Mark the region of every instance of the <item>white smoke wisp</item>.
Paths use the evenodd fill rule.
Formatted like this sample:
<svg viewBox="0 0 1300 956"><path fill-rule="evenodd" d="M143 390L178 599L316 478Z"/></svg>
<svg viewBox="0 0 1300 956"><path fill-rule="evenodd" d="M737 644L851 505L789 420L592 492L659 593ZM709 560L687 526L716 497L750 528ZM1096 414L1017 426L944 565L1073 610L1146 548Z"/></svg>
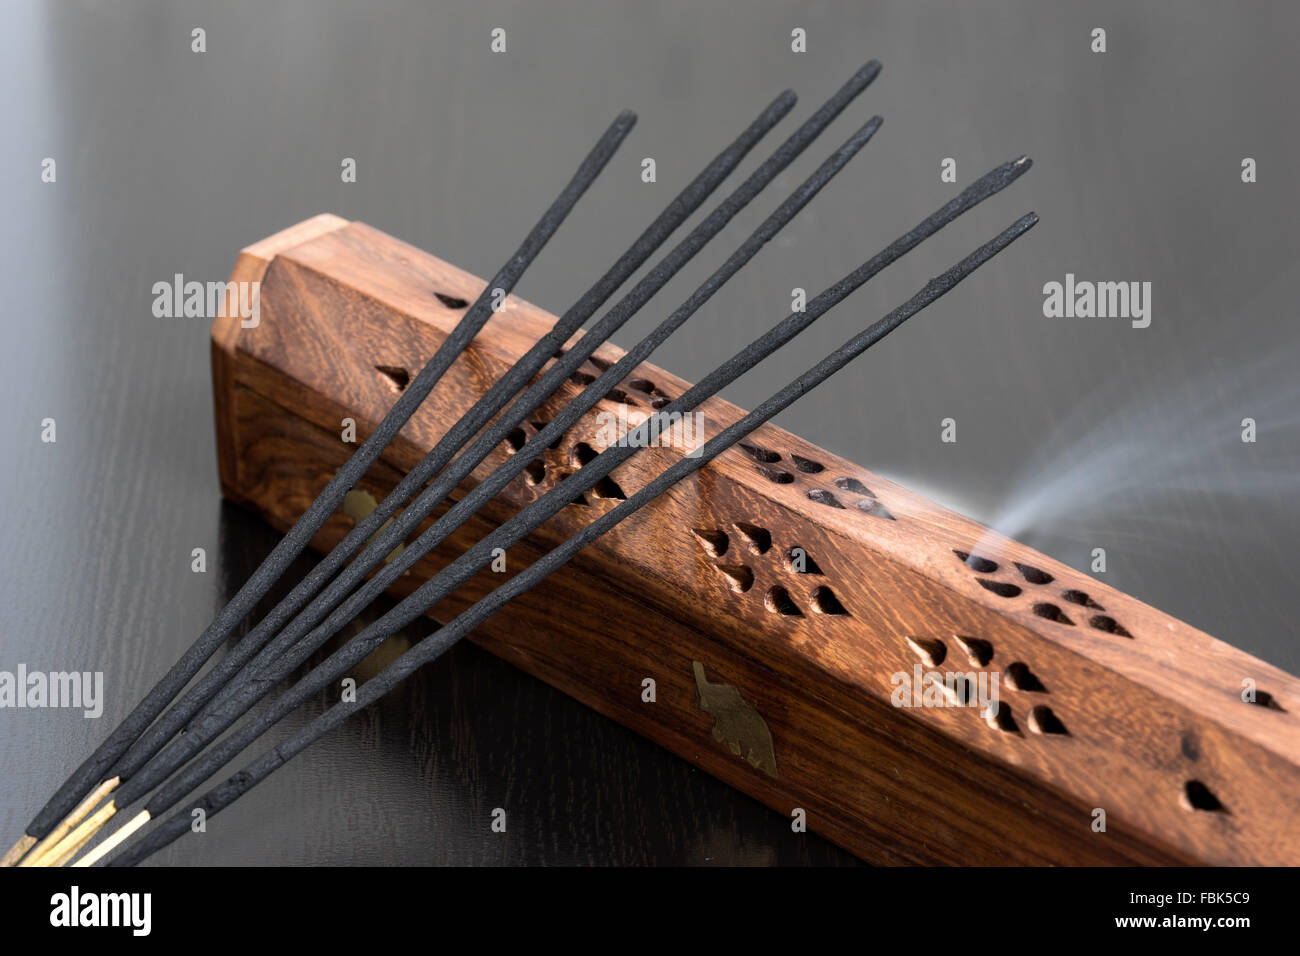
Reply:
<svg viewBox="0 0 1300 956"><path fill-rule="evenodd" d="M1300 392L1292 371L1280 378L1273 369L1283 360L1270 358L1236 380L1242 384L1291 380L1290 387L1247 400L1201 381L1126 409L1126 414L1099 418L1087 416L1093 402L1080 403L1033 459L1024 479L1009 493L990 525L1011 538L1035 531L1074 538L1104 516L1123 516L1129 534L1146 535L1169 521L1215 522L1214 513L1169 500L1178 496L1261 497L1272 500L1300 498L1300 473L1296 467L1300 444ZM1255 442L1243 441L1246 418L1254 422Z"/></svg>
<svg viewBox="0 0 1300 956"><path fill-rule="evenodd" d="M1179 536L1195 537L1198 529L1220 539L1237 531L1223 519L1218 507L1230 499L1255 499L1262 503L1300 502L1300 382L1291 356L1279 353L1252 365L1130 402L1120 411L1103 412L1115 403L1104 387L1077 402L1048 437L1038 441L1019 478L998 495L998 505L982 507L964 499L960 490L935 487L929 481L881 469L882 474L954 510L979 520L1000 536L1066 545L1095 543L1099 526L1105 528L1107 542L1149 541L1178 527ZM1244 418L1254 421L1255 442L1242 441ZM993 544L991 534L982 544Z"/></svg>

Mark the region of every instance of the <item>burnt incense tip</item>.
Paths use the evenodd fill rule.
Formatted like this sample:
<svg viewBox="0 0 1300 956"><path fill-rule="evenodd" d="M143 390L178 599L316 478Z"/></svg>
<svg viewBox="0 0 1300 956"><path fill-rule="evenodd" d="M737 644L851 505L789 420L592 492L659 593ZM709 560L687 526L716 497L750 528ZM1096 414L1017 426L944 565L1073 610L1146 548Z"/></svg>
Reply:
<svg viewBox="0 0 1300 956"><path fill-rule="evenodd" d="M1017 179L1031 168L1033 164L1032 160L1027 154L1022 156L1005 164L996 171L1007 177L1011 180Z"/></svg>
<svg viewBox="0 0 1300 956"><path fill-rule="evenodd" d="M846 84L844 89L860 91L873 82L878 75L882 67L879 61L873 59L860 68L850 79Z"/></svg>
<svg viewBox="0 0 1300 956"><path fill-rule="evenodd" d="M1004 249L1034 226L1039 220L1038 214L1032 211L1023 215L973 255L977 255L984 250L988 251L987 259ZM986 257L981 257L980 262L986 261Z"/></svg>
<svg viewBox="0 0 1300 956"><path fill-rule="evenodd" d="M1015 181L1032 167L1032 159L1027 155L1023 155L1018 158L1001 164L991 169L970 186L967 191L967 195L991 195L1008 186Z"/></svg>
<svg viewBox="0 0 1300 956"><path fill-rule="evenodd" d="M1022 216L974 253L962 264L962 268L969 264L975 269L1006 248L1036 225L1039 220L1038 215L1032 211Z"/></svg>
<svg viewBox="0 0 1300 956"><path fill-rule="evenodd" d="M846 142L841 148L841 152L848 151L849 156L854 155L863 146L872 139L883 123L883 118L875 116L858 129Z"/></svg>

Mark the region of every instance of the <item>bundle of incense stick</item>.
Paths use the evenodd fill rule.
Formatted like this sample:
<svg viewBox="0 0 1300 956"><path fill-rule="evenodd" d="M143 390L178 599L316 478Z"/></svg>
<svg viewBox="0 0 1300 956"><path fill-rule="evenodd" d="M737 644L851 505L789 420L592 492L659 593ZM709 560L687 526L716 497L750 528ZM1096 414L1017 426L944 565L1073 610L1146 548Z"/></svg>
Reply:
<svg viewBox="0 0 1300 956"><path fill-rule="evenodd" d="M458 327L405 390L382 421L212 623L99 748L65 782L29 824L23 836L0 861L0 865L12 865L35 847L25 863L38 862L52 845L116 786L116 780L105 773L185 686L281 576L405 424L491 315L492 302L510 291L606 165L636 122L635 114L626 111L612 123L559 196L462 319Z"/></svg>
<svg viewBox="0 0 1300 956"><path fill-rule="evenodd" d="M787 90L671 204L634 245L525 357L462 419L392 494L243 641L223 664L196 687L168 721L128 758L133 760L169 737L245 660L299 609L351 555L495 413L718 186L760 139L793 107L796 97ZM275 581L378 455L392 434L377 442L382 425L324 491L190 651L84 765L55 794L5 860L10 863L39 839L43 840L26 862L37 862L122 779L121 758ZM750 199L798 155L877 75L881 66L873 61L865 66L737 193L736 200L719 209L636 287L593 333L596 339L613 332L670 279ZM485 306L491 289L509 289L542 243L531 238L458 324L456 342L449 339L428 364L443 371L482 325L488 313ZM414 401L407 401L428 370L407 388L385 421L401 416L387 432L394 434L432 388L432 379ZM571 185L555 206L567 213L581 192ZM562 217L552 211L538 228L548 239ZM589 159L579 174L584 188L599 170ZM608 133L595 152L606 159L617 144ZM619 131L626 132L632 121L629 113L620 119Z"/></svg>
<svg viewBox="0 0 1300 956"><path fill-rule="evenodd" d="M657 416L642 423L627 441L593 456L581 469L493 531L229 735L216 739L425 554L457 530L688 319L800 211L873 136L882 121L876 116L831 154L678 309L588 386L531 440L387 563L380 563L448 498L470 472L811 143L880 72L874 60L859 71L536 381L524 388L550 357L704 200L795 102L789 91L776 100L676 198L617 262L451 429L372 514L362 521L256 628L166 712L162 713L224 637L278 576L392 437L483 323L489 291L513 282L610 155L633 121L628 113L616 121L524 247L486 290L383 423L332 481L282 543L176 667L44 809L6 859L29 866L69 863L117 811L147 797L145 808L76 863L86 866L104 859L144 824L166 812L289 713L466 582L498 550L521 540L572 501L606 481L611 471L644 446ZM340 704L198 801L207 814L217 812L349 715L379 697L573 557L578 551L752 431L946 292L1037 222L1029 213L705 445L461 614L363 686L356 703ZM1000 166L727 361L677 399L661 403L656 414L663 421L687 413L781 347L890 263L1029 169L1027 157ZM133 865L178 837L189 826L189 807L125 848L112 862ZM403 405L421 379L426 379L417 398ZM524 392L499 416L510 397Z"/></svg>
<svg viewBox="0 0 1300 956"><path fill-rule="evenodd" d="M123 781L136 773L215 695L224 700L230 686L243 687L249 674L262 672L340 600L438 506L462 478L576 371L583 361L656 292L814 139L818 134L873 77L880 67L869 63L695 229L535 383L421 495L386 528L368 520L378 513L383 521L397 508L377 510L344 541L256 628L170 712L132 747L115 768L114 776ZM765 223L758 233L703 288L683 320L741 267L871 136L881 121L875 117ZM421 475L437 474L463 442L449 442L450 432L416 468ZM373 535L363 552L309 607L301 609L324 581L351 554L340 555L354 541L365 541ZM556 351L555 331L538 342L512 371L524 366L530 374ZM177 746L167 761L149 764L150 773L133 782L135 793L161 781L160 767L175 766ZM330 623L367 604L377 592L372 584ZM183 747L187 754L194 754L210 737L188 733ZM494 405L489 415L505 402L489 392L465 417L481 412L485 402ZM592 403L609 391L613 384L592 385ZM279 627L298 609L302 612L267 645ZM575 330L562 319L555 329L566 337ZM312 650L334 632L334 627L309 646ZM389 583L395 576L390 567L381 579ZM399 486L385 504L406 490ZM229 678L244 665L233 683ZM519 470L528 463L520 458ZM402 563L398 574L410 566Z"/></svg>

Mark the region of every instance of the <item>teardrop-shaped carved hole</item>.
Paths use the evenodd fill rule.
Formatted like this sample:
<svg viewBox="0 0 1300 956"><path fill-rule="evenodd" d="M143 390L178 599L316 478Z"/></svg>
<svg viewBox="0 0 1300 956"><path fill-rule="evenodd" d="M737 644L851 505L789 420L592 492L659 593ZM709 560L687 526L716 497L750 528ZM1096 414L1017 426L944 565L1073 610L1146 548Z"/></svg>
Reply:
<svg viewBox="0 0 1300 956"><path fill-rule="evenodd" d="M584 494L580 493L568 503L571 505L580 506L589 506L589 502Z"/></svg>
<svg viewBox="0 0 1300 956"><path fill-rule="evenodd" d="M524 474L525 480L528 485L534 486L540 483L544 480L546 471L545 464L538 459L534 459L524 466Z"/></svg>
<svg viewBox="0 0 1300 956"><path fill-rule="evenodd" d="M857 479L852 477L839 477L834 480L834 485L844 491L863 496L873 498L875 497L874 493L861 482Z"/></svg>
<svg viewBox="0 0 1300 956"><path fill-rule="evenodd" d="M1068 731L1063 723L1047 705L1036 705L1031 709L1028 719L1030 728L1036 733L1046 735L1068 735Z"/></svg>
<svg viewBox="0 0 1300 956"><path fill-rule="evenodd" d="M987 666L992 659L994 651L990 641L970 636L954 635L955 639L965 652L971 665L981 667Z"/></svg>
<svg viewBox="0 0 1300 956"><path fill-rule="evenodd" d="M569 377L572 382L584 387L589 385L596 380L595 376L582 372L574 372Z"/></svg>
<svg viewBox="0 0 1300 956"><path fill-rule="evenodd" d="M1245 701L1250 704L1272 710L1285 713L1286 711L1272 694L1266 691L1255 689L1253 699Z"/></svg>
<svg viewBox="0 0 1300 956"><path fill-rule="evenodd" d="M378 365L374 367L387 378L389 382L399 393L405 390L409 384L411 376L408 370L400 366Z"/></svg>
<svg viewBox="0 0 1300 956"><path fill-rule="evenodd" d="M1132 635L1112 617L1105 615L1096 615L1089 619L1090 626L1094 628L1114 635L1131 639Z"/></svg>
<svg viewBox="0 0 1300 956"><path fill-rule="evenodd" d="M1104 608L1090 597L1087 593L1077 589L1069 589L1061 593L1061 597L1068 602L1093 609L1100 610L1104 610Z"/></svg>
<svg viewBox="0 0 1300 956"><path fill-rule="evenodd" d="M508 451L512 454L517 452L524 447L527 442L527 434L521 426L510 431L506 437L506 443Z"/></svg>
<svg viewBox="0 0 1300 956"><path fill-rule="evenodd" d="M772 542L771 532L764 528L744 522L735 522L734 526L753 554L758 555L763 555L770 549Z"/></svg>
<svg viewBox="0 0 1300 956"><path fill-rule="evenodd" d="M1004 675L1004 679L1010 688L1017 691L1046 693L1047 689L1024 662L1016 661L1007 666Z"/></svg>
<svg viewBox="0 0 1300 956"><path fill-rule="evenodd" d="M738 447L753 460L759 463L773 463L781 460L780 454L772 450L760 446L742 442L738 442Z"/></svg>
<svg viewBox="0 0 1300 956"><path fill-rule="evenodd" d="M1001 597L1008 598L1012 598L1019 595L1023 592L1019 586L1012 584L988 579L980 578L976 580L984 588Z"/></svg>
<svg viewBox="0 0 1300 956"><path fill-rule="evenodd" d="M729 539L726 533L718 529L702 529L697 528L690 530L706 553L715 558L722 557L727 552L729 545Z"/></svg>
<svg viewBox="0 0 1300 956"><path fill-rule="evenodd" d="M662 409L671 403L671 399L665 396L666 397L658 397L653 399L651 403L652 407L657 410Z"/></svg>
<svg viewBox="0 0 1300 956"><path fill-rule="evenodd" d="M785 587L775 586L768 590L765 597L765 606L771 612L793 617L802 616L802 613L793 601Z"/></svg>
<svg viewBox="0 0 1300 956"><path fill-rule="evenodd" d="M814 611L822 614L833 615L848 615L847 611L829 587L821 586L811 591L810 600Z"/></svg>
<svg viewBox="0 0 1300 956"><path fill-rule="evenodd" d="M953 552L963 563L976 572L986 574L995 573L998 569L998 564L992 560L960 550L954 548Z"/></svg>
<svg viewBox="0 0 1300 956"><path fill-rule="evenodd" d="M624 390L617 388L613 388L606 394L605 399L611 401L622 404L632 406L639 404L633 400Z"/></svg>
<svg viewBox="0 0 1300 956"><path fill-rule="evenodd" d="M783 560L785 568L792 573L822 575L823 573L816 561L800 546L796 545L786 551Z"/></svg>
<svg viewBox="0 0 1300 956"><path fill-rule="evenodd" d="M807 497L814 502L839 509L845 508L834 495L829 490L819 489L810 489L807 493Z"/></svg>
<svg viewBox="0 0 1300 956"><path fill-rule="evenodd" d="M909 646L922 660L927 666L937 667L945 660L947 652L946 647L942 641L934 638L907 636L906 640Z"/></svg>
<svg viewBox="0 0 1300 956"><path fill-rule="evenodd" d="M1009 705L1004 702L998 701L996 712L988 714L985 718L990 727L997 731L1011 733L1018 733L1019 729Z"/></svg>
<svg viewBox="0 0 1300 956"><path fill-rule="evenodd" d="M466 308L469 304L467 300L463 298L448 295L435 291L434 295L444 306L450 309L457 310Z"/></svg>
<svg viewBox="0 0 1300 956"><path fill-rule="evenodd" d="M754 575L751 569L743 565L717 565L716 569L726 580L731 590L740 593L744 593L751 589L754 582Z"/></svg>
<svg viewBox="0 0 1300 956"><path fill-rule="evenodd" d="M592 487L591 491L594 497L605 499L626 500L626 495L618 484L611 478L607 476L602 478Z"/></svg>
<svg viewBox="0 0 1300 956"><path fill-rule="evenodd" d="M591 355L587 360L591 364L602 372L606 371L613 366L617 362L604 359L595 355Z"/></svg>
<svg viewBox="0 0 1300 956"><path fill-rule="evenodd" d="M937 678L926 674L922 681L926 687L933 686L943 698L947 706L964 706L969 702L971 693L971 683L963 679L952 679L946 680L941 677ZM960 675L950 675L956 677Z"/></svg>
<svg viewBox="0 0 1300 956"><path fill-rule="evenodd" d="M629 387L647 394L652 394L656 393L657 387L653 381L643 378L631 378L627 383Z"/></svg>
<svg viewBox="0 0 1300 956"><path fill-rule="evenodd" d="M861 511L872 516L889 520L896 520L892 514L885 506L875 499L868 498L857 501L856 507Z"/></svg>
<svg viewBox="0 0 1300 956"><path fill-rule="evenodd" d="M1033 604L1032 609L1033 613L1041 618L1065 625L1073 626L1074 622L1056 605L1048 602L1041 602Z"/></svg>
<svg viewBox="0 0 1300 956"><path fill-rule="evenodd" d="M1028 582L1037 585L1043 585L1051 583L1054 579L1053 575L1032 566L1018 562L1014 562L1015 566Z"/></svg>
<svg viewBox="0 0 1300 956"><path fill-rule="evenodd" d="M1182 803L1186 809L1210 812L1227 812L1226 808L1213 792L1202 782L1198 780L1188 780L1184 785L1182 797Z"/></svg>
<svg viewBox="0 0 1300 956"><path fill-rule="evenodd" d="M794 476L790 473L781 469L768 465L756 464L754 467L759 473L772 482L779 484L788 484L793 482Z"/></svg>
<svg viewBox="0 0 1300 956"><path fill-rule="evenodd" d="M571 463L575 466L580 468L588 464L596 458L600 454L586 442L578 442L574 446L570 455Z"/></svg>
<svg viewBox="0 0 1300 956"><path fill-rule="evenodd" d="M808 474L816 474L822 472L825 466L814 460L792 453L791 456L792 461L798 471Z"/></svg>

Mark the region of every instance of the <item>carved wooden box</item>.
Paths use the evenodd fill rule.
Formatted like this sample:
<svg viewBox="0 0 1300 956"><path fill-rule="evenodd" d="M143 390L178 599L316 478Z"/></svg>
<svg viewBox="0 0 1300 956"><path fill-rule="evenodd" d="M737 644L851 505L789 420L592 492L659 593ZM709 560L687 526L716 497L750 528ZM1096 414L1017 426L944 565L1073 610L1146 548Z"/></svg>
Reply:
<svg viewBox="0 0 1300 956"><path fill-rule="evenodd" d="M889 864L1300 863L1300 683L1296 678L776 427L766 427L611 532L533 591L512 603L474 636L480 645L783 813L804 808L809 827L871 862ZM362 224L320 215L243 250L231 279L260 282L260 323L252 329L222 317L213 326L213 369L223 493L286 530L354 448L341 442L342 418L355 418L362 439L483 288L484 281ZM511 296L313 545L326 551L440 436L554 321L546 312ZM598 412L644 413L689 386L676 376L647 364L396 589L401 594L566 475L595 450ZM519 570L667 466L680 450L653 447L637 454L604 484L508 553L508 574ZM487 569L433 614L444 621L503 581ZM739 409L716 399L702 406L709 434L740 417ZM530 423L474 472L476 483L537 428ZM997 715L980 708L977 692L997 679ZM582 386L577 381L534 416L541 423ZM643 701L644 679L655 680L656 701ZM622 353L606 345L596 358L611 362Z"/></svg>

